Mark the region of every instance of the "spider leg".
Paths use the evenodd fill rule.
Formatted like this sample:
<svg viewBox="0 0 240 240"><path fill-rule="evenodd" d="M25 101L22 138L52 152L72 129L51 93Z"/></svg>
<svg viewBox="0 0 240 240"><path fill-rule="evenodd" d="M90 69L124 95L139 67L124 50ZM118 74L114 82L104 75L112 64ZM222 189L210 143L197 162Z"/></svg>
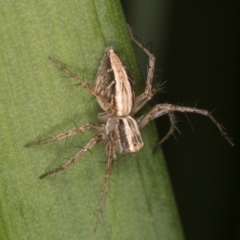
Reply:
<svg viewBox="0 0 240 240"><path fill-rule="evenodd" d="M224 130L223 126L219 123L217 121L209 111L201 109L188 107L174 105L168 104L158 104L148 113L143 117L140 119L139 124L139 129L141 130L149 121L159 117L167 113L174 112L193 113L200 114L205 116L209 118L216 126L223 137L228 141L230 145L234 146L233 142L232 141L228 135Z"/></svg>
<svg viewBox="0 0 240 240"><path fill-rule="evenodd" d="M175 130L175 126L176 120L174 112L168 112L168 114L170 122L171 125L169 130L165 136L157 143L152 152L154 154L159 146L172 135Z"/></svg>
<svg viewBox="0 0 240 240"><path fill-rule="evenodd" d="M40 176L39 178L41 179L47 176L48 175L56 173L60 171L62 171L66 169L67 168L79 158L88 151L97 143L101 141L103 141L103 135L98 135L94 137L85 145L86 146L82 149L76 154L72 157L65 163L57 168L49 171L41 175Z"/></svg>
<svg viewBox="0 0 240 240"><path fill-rule="evenodd" d="M106 107L107 105L107 108L113 111L116 111L115 107L111 104L107 102L105 98L95 91L89 84L85 82L75 74L69 70L62 64L55 59L51 57L48 57L49 60L58 68L64 72L69 76L74 79L81 85L85 88L94 96L101 102L103 102Z"/></svg>
<svg viewBox="0 0 240 240"><path fill-rule="evenodd" d="M162 110L158 111L158 113L157 117L154 117L155 114L156 116L156 110L155 112L154 107L150 112L143 116L142 116L139 118L137 120L139 128L141 131L148 123L148 122L158 117L162 116L166 114L168 114L170 122L171 125L169 130L165 136L157 143L153 150L153 155L156 151L158 146L161 144L171 136L175 130L175 125L176 121L174 112L170 111L169 112Z"/></svg>
<svg viewBox="0 0 240 240"><path fill-rule="evenodd" d="M100 221L101 215L102 217L103 209L105 204L106 198L108 192L109 186L109 182L112 171L112 167L113 163L116 159L115 151L114 146L114 139L113 141L114 136L113 132L110 132L109 136L108 134L109 139L109 143L106 145L108 154L108 159L107 166L105 174L104 182L102 190L102 192L98 207L97 216L97 217L94 228L94 232L96 232L98 225Z"/></svg>
<svg viewBox="0 0 240 240"><path fill-rule="evenodd" d="M40 145L52 142L63 139L64 138L69 137L79 132L82 132L86 130L93 130L99 132L101 132L103 127L95 125L90 123L87 124L81 127L78 127L74 129L67 131L56 136L41 140L40 141L26 144L25 147L31 147L36 145Z"/></svg>
<svg viewBox="0 0 240 240"><path fill-rule="evenodd" d="M132 42L133 42L147 55L149 59L148 66L148 70L146 84L145 91L140 95L136 97L135 103L132 110L131 114L134 114L146 104L153 96L157 91L157 89L153 88L152 83L153 78L154 74L155 64L155 58L153 54L149 52L147 48L146 48L139 42L135 39L132 33L130 26L128 26L129 35Z"/></svg>

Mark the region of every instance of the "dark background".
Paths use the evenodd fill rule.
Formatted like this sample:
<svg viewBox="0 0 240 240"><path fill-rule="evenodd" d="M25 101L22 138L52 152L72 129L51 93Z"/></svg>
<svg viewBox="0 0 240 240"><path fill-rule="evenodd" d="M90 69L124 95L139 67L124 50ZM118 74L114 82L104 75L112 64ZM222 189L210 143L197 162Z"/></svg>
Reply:
<svg viewBox="0 0 240 240"><path fill-rule="evenodd" d="M228 133L233 139L236 147L231 147L224 139L210 120L203 116L188 113L191 125L184 114L178 114L178 128L182 134L176 133L176 139L172 136L163 144L163 148L185 236L187 240L210 240L240 239L240 182L239 125L240 121L238 100L239 90L239 68L240 64L239 37L239 1L176 1L156 0L142 1L138 0L126 1L122 0L127 21L134 30L135 35L141 37L144 43L152 42L153 52L157 59L157 68L165 71L155 73L166 83L164 92L157 95L154 101L160 103L168 102L174 104L181 104L187 106L193 106L197 103L198 108L214 110L213 114L226 129ZM156 121L160 136L164 135L169 127L169 120L163 118ZM146 58L140 51L136 49L144 78L146 75Z"/></svg>

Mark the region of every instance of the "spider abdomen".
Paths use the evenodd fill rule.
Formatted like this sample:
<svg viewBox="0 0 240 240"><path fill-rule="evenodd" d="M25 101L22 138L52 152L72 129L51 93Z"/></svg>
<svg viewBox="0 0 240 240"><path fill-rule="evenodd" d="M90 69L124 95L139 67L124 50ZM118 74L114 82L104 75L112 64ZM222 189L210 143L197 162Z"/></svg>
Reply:
<svg viewBox="0 0 240 240"><path fill-rule="evenodd" d="M101 62L97 75L95 85L95 91L103 97L106 100L104 101L101 99L97 98L98 103L104 111L110 112L114 115L120 117L128 115L132 110L135 100L134 84L131 76L128 70L123 64L118 56L114 51L113 47L106 47L105 53ZM111 108L108 107L110 103Z"/></svg>

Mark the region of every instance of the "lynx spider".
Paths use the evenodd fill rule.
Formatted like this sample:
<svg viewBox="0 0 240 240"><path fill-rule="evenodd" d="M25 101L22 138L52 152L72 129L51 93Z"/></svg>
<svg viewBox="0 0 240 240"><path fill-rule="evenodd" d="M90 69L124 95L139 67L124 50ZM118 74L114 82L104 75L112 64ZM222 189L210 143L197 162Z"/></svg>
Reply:
<svg viewBox="0 0 240 240"><path fill-rule="evenodd" d="M74 79L91 93L97 100L104 112L98 114L99 121L106 123L99 126L91 123L85 125L68 131L53 137L36 142L26 144L25 147L29 147L48 143L66 138L83 131L88 130L93 130L99 134L95 136L82 149L65 163L57 168L49 171L43 174L38 178L42 179L48 175L56 173L67 168L89 150L97 143L101 142L105 142L105 149L108 157L107 164L102 192L98 207L97 217L94 229L95 232L98 225L102 214L109 186L109 182L112 170L113 163L116 159L116 152L121 153L137 152L143 147L143 143L140 132L146 125L150 121L154 119L167 114L169 117L171 126L169 130L159 143L163 143L174 131L176 122L174 112L195 113L209 117L216 126L225 139L233 146L233 143L223 128L216 120L209 111L201 109L194 108L169 104L158 104L151 109L148 113L136 119L131 117L136 113L154 96L158 89L152 86L152 82L154 74L155 58L146 48L133 37L131 30L129 26L129 31L130 39L149 57L148 70L145 91L135 98L134 83L128 71L114 51L113 47L107 47L99 68L94 88L70 71L63 65L49 56L49 60L58 68Z"/></svg>

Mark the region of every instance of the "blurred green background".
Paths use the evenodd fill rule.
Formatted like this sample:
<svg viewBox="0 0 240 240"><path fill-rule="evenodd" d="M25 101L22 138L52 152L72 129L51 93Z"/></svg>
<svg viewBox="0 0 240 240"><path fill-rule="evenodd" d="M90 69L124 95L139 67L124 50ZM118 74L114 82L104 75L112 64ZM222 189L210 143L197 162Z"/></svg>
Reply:
<svg viewBox="0 0 240 240"><path fill-rule="evenodd" d="M168 102L174 104L180 104L193 107L196 103L199 108L213 110L213 114L223 125L235 143L235 147L231 147L221 136L211 121L203 116L188 114L191 125L184 114L178 114L178 128L182 134L177 133L164 144L163 148L174 191L185 235L187 240L218 239L240 239L239 196L240 183L239 144L239 122L237 94L239 90L239 75L238 71L239 65L239 38L237 34L240 28L238 19L239 13L239 1L226 2L213 0L209 1L176 1L154 0L144 1L137 0L133 1L122 1L127 20L134 30L136 35L140 37L145 44L151 43L153 51L157 59L157 69L162 71L155 72L165 84L164 93L158 94L154 101L161 103ZM157 119L157 123L160 136L164 135L169 126L168 119ZM138 51L143 76L146 76L146 58ZM190 129L192 124L194 129Z"/></svg>
<svg viewBox="0 0 240 240"><path fill-rule="evenodd" d="M145 80L141 78L134 50L128 34L125 18L120 1L116 0L96 0L58 1L54 0L34 1L23 0L19 1L7 0L0 7L0 60L0 211L0 239L72 239L121 239L183 239L182 229L163 157L160 150L153 156L151 151L158 137L154 124L148 124L142 133L145 147L137 153L118 157L117 164L114 164L111 186L104 210L104 214L97 233L93 233L96 212L104 177L106 156L103 146L99 144L89 153L67 170L39 181L39 175L63 163L81 148L95 134L90 131L75 135L67 140L28 149L22 147L27 143L58 134L74 127L91 121L97 123L97 113L102 110L90 94L81 87L74 87L77 82L67 77L47 60L48 56L56 58L89 83L93 84L100 61L106 46L114 46L118 54L129 69L135 80L137 94L143 89Z"/></svg>

